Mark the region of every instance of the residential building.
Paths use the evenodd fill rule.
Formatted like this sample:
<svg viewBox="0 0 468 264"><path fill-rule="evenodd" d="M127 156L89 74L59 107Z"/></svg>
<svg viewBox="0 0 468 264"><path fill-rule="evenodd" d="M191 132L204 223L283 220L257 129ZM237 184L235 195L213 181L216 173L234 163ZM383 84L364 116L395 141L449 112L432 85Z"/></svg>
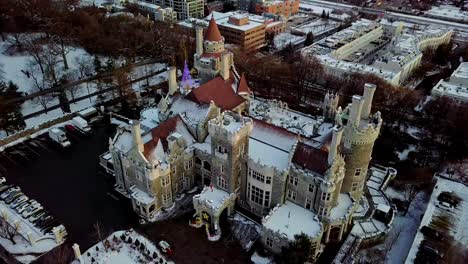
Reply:
<svg viewBox="0 0 468 264"><path fill-rule="evenodd" d="M150 18L156 21L171 22L176 22L177 20L177 14L171 7L163 8L160 6L150 3L143 1L136 1L135 3L140 10L146 14L147 14L151 17Z"/></svg>
<svg viewBox="0 0 468 264"><path fill-rule="evenodd" d="M401 85L406 82L414 71L420 66L424 49L435 49L441 45L449 43L454 32L435 26L429 26L422 29L416 29L412 27L405 28L403 22L390 22L383 20L379 23L369 20L363 19L353 23L351 27L338 32L309 46L304 48L301 52L303 56L314 56L320 60L328 73L340 78L346 78L352 73L363 73L374 74L395 85Z"/></svg>
<svg viewBox="0 0 468 264"><path fill-rule="evenodd" d="M460 104L464 104L468 103L468 62L462 62L459 66L452 74L448 80L441 79L432 90L432 95L437 96L445 96L454 100Z"/></svg>
<svg viewBox="0 0 468 264"><path fill-rule="evenodd" d="M128 0L134 3L138 4L138 2L145 2L159 6L163 8L163 9L170 8L177 14L179 20L182 20L190 18L202 18L204 15L204 0L148 0L144 1L134 0Z"/></svg>
<svg viewBox="0 0 468 264"><path fill-rule="evenodd" d="M130 198L136 213L146 221L154 221L158 211L172 207L177 195L196 186L205 186L200 194L193 196L193 205L196 212L190 224L195 227L206 226L208 239L217 240L221 237L220 218L222 214L232 215L237 205L262 218L261 241L269 251L278 252L298 235L304 233L311 239L310 260L314 260L324 244L334 241L341 241L353 226L354 214L358 209L366 215L362 205L367 198L363 195L373 146L379 134L382 123L381 113L371 113L372 101L376 86L366 83L363 96L353 96L351 103L342 110L338 105L338 96L328 94L323 104L324 116L317 117L291 110L282 102L254 98L245 77L238 73L233 62L233 54L224 49L224 39L213 16L204 35L201 27L196 27L196 52L194 59L201 86L178 85L174 66L168 69L169 89L157 106L142 111L140 120L128 120L118 128L116 135L108 142L116 179L116 190Z"/></svg>

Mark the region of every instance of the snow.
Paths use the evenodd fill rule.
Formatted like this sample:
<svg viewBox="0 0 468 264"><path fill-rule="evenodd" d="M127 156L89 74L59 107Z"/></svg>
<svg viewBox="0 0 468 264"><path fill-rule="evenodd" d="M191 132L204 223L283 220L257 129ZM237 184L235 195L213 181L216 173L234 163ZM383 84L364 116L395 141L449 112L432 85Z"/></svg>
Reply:
<svg viewBox="0 0 468 264"><path fill-rule="evenodd" d="M253 255L251 256L251 260L253 263L254 264L271 264L274 262L271 259L264 257L261 256L255 251Z"/></svg>
<svg viewBox="0 0 468 264"><path fill-rule="evenodd" d="M285 48L290 42L293 46L302 42L305 41L305 36L300 36L294 35L288 32L284 32L277 34L274 38L274 44L276 49L281 49Z"/></svg>
<svg viewBox="0 0 468 264"><path fill-rule="evenodd" d="M281 171L286 171L289 166L289 152L278 148L273 145L267 144L254 138L249 138L249 159L253 161L262 165L267 166L274 167Z"/></svg>
<svg viewBox="0 0 468 264"><path fill-rule="evenodd" d="M266 228L279 233L291 241L294 241L296 235L303 233L308 236L313 238L321 234L322 229L322 225L315 213L288 201L285 202L285 203L272 209L268 215L262 219L262 225ZM307 221L303 220L307 219Z"/></svg>
<svg viewBox="0 0 468 264"><path fill-rule="evenodd" d="M172 104L169 111L170 113L172 110L172 114L180 114L190 125L197 126L201 122L202 122L207 118L209 107L209 105L200 105L192 101L185 99L181 97L177 97Z"/></svg>
<svg viewBox="0 0 468 264"><path fill-rule="evenodd" d="M448 235L452 236L454 240L458 242L462 245L468 245L468 235L466 231L468 228L468 187L462 183L453 180L440 177L437 177L437 183L430 198L428 205L420 224L419 227L429 225L434 217L442 215L448 215L450 219L450 226L448 230L441 230ZM438 197L442 192L448 192L453 194L461 199L460 203L452 210L447 210L436 207L439 204ZM418 230L421 228L416 228L416 236L406 259L406 263L412 263L416 256L420 244L424 238L424 235Z"/></svg>
<svg viewBox="0 0 468 264"><path fill-rule="evenodd" d="M322 15L323 11L325 11L325 13L329 13L330 18L335 18L341 20L345 20L345 19L350 17L351 16L345 13L339 14L335 14L333 13L334 9L320 5L308 3L304 3L302 0L299 5L300 11L304 13L305 12L311 12L314 14L318 15Z"/></svg>
<svg viewBox="0 0 468 264"><path fill-rule="evenodd" d="M409 145L409 147L400 152L397 151L398 157L400 161L403 161L408 159L408 154L411 152L416 150L416 146L414 145Z"/></svg>
<svg viewBox="0 0 468 264"><path fill-rule="evenodd" d="M146 128L143 130L149 130L154 128L160 123L159 116L159 112L157 108L149 108L142 111L141 110L140 124Z"/></svg>
<svg viewBox="0 0 468 264"><path fill-rule="evenodd" d="M202 201L209 206L215 209L217 209L221 208L224 203L230 196L226 191L220 190L214 187L205 187L200 194L198 194L193 197L197 199L197 200Z"/></svg>
<svg viewBox="0 0 468 264"><path fill-rule="evenodd" d="M128 190L132 191L131 195L133 199L144 205L147 205L154 202L155 200L155 198L151 196L147 193L141 190L135 186L131 186Z"/></svg>
<svg viewBox="0 0 468 264"><path fill-rule="evenodd" d="M112 233L106 240L110 243L110 248L106 249L105 250L103 242L100 242L83 253L81 259L83 263L110 264L132 264L145 263L152 264L161 263L158 261L161 257L164 261L164 263L175 263L171 261L167 261L156 246L146 238L131 229L128 231L119 231ZM131 244L121 240L122 235L133 238L133 243ZM144 244L146 249L142 250L134 244L136 238L142 244ZM154 252L159 257L153 258ZM91 262L91 258L95 260L95 262Z"/></svg>
<svg viewBox="0 0 468 264"><path fill-rule="evenodd" d="M14 244L9 240L0 237L0 245L16 258L23 263L29 263L35 260L41 255L49 251L58 245L53 234L45 234L42 232L31 223L20 216L12 209L2 201L0 204L0 214L12 225L17 222L19 222L19 228L18 230L19 234L14 237L16 244ZM31 244L28 237L28 233L36 243Z"/></svg>
<svg viewBox="0 0 468 264"><path fill-rule="evenodd" d="M340 193L338 198L337 205L330 210L330 218L332 221L338 219L343 218L347 219L350 215L350 211L353 205L353 202L350 196L346 193L347 194Z"/></svg>

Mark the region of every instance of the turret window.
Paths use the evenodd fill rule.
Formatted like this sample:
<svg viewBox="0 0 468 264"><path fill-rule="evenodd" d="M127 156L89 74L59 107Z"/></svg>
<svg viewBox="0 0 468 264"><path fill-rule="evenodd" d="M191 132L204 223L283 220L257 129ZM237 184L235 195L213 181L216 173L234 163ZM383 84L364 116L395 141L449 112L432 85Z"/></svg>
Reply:
<svg viewBox="0 0 468 264"><path fill-rule="evenodd" d="M322 193L321 199L324 201L329 201L331 197L331 193Z"/></svg>
<svg viewBox="0 0 468 264"><path fill-rule="evenodd" d="M356 168L355 171L354 175L355 177L359 177L361 175L362 169L360 168Z"/></svg>
<svg viewBox="0 0 468 264"><path fill-rule="evenodd" d="M273 239L269 237L267 237L266 241L266 245L271 248L273 247Z"/></svg>
<svg viewBox="0 0 468 264"><path fill-rule="evenodd" d="M357 191L357 190L359 187L359 183L358 182L354 182L353 184L352 182L352 186L351 191Z"/></svg>
<svg viewBox="0 0 468 264"><path fill-rule="evenodd" d="M185 162L185 168L187 169L191 169L193 166L193 160L191 159Z"/></svg>
<svg viewBox="0 0 468 264"><path fill-rule="evenodd" d="M315 185L313 184L309 184L309 189L308 187L309 192L313 193L315 190Z"/></svg>
<svg viewBox="0 0 468 264"><path fill-rule="evenodd" d="M218 177L217 179L217 183L218 187L224 190L228 189L227 188L227 184L226 180L222 177Z"/></svg>
<svg viewBox="0 0 468 264"><path fill-rule="evenodd" d="M170 183L170 181L169 177L162 177L161 180L161 185L164 187L168 186Z"/></svg>

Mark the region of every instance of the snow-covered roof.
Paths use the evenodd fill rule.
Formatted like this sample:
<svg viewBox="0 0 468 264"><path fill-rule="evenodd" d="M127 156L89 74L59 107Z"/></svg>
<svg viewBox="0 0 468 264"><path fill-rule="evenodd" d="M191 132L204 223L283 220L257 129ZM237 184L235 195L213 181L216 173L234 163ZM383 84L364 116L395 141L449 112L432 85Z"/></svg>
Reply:
<svg viewBox="0 0 468 264"><path fill-rule="evenodd" d="M223 205L231 198L231 195L227 192L223 190L218 189L215 187L209 187L205 186L205 187L200 194L195 195L193 199L199 203L203 204L213 209L213 211L218 211L216 210L222 209Z"/></svg>
<svg viewBox="0 0 468 264"><path fill-rule="evenodd" d="M434 188L426 210L422 219L414 240L405 262L406 263L414 263L420 245L423 241L425 237L420 230L422 226L429 226L433 219L446 215L450 220L448 230L437 230L440 232L448 236L450 236L461 245L468 245L468 237L465 232L468 228L468 187L462 183L448 178L438 176L436 178L437 182ZM438 199L439 195L443 192L449 193L452 195L460 199L459 204L454 208L440 208L440 203Z"/></svg>
<svg viewBox="0 0 468 264"><path fill-rule="evenodd" d="M313 238L321 234L322 230L322 225L317 216L313 212L306 209L291 202L287 201L285 203L272 209L268 215L262 219L262 223L264 227L280 234L290 240L294 240L296 235L303 233L308 236Z"/></svg>
<svg viewBox="0 0 468 264"><path fill-rule="evenodd" d="M441 79L432 90L432 94L438 96L446 96L454 99L458 101L468 103L468 62L460 63L460 65L452 74L448 81Z"/></svg>
<svg viewBox="0 0 468 264"><path fill-rule="evenodd" d="M348 219L347 218L352 214L350 214L352 206L353 206L353 202L349 194L345 193L340 193L338 198L337 205L330 210L330 219L332 220L336 220L342 218Z"/></svg>
<svg viewBox="0 0 468 264"><path fill-rule="evenodd" d="M148 131L152 129L157 126L160 122L159 116L159 112L157 108L148 108L143 110L140 114L140 122L143 131Z"/></svg>
<svg viewBox="0 0 468 264"><path fill-rule="evenodd" d="M153 203L155 199L153 196L151 196L147 193L141 190L137 187L134 185L129 188L130 192L131 190L131 195L133 199L134 199L140 203L145 205L148 204Z"/></svg>
<svg viewBox="0 0 468 264"><path fill-rule="evenodd" d="M123 129L119 129L115 137L114 138L114 145L113 143L114 148L118 149L119 150L123 153L127 153L132 149L133 145L133 138L132 133L128 131L122 128Z"/></svg>
<svg viewBox="0 0 468 264"><path fill-rule="evenodd" d="M254 29L259 27L263 25L263 23L258 21L258 17L257 19L250 19L250 15L251 14L240 11L234 11L223 13L213 11L209 16L205 18L205 21L209 21L213 15L216 22L216 24L225 27L233 29L242 31L246 31ZM241 19L246 17L249 19L248 23L247 23L243 25L237 25L230 22L229 19L231 17L238 19Z"/></svg>
<svg viewBox="0 0 468 264"><path fill-rule="evenodd" d="M170 115L178 114L182 116L185 121L189 124L196 127L199 123L204 121L207 117L209 108L209 104L199 104L195 102L186 99L182 97L176 97L172 103L169 109Z"/></svg>
<svg viewBox="0 0 468 264"><path fill-rule="evenodd" d="M286 151L275 146L251 137L249 140L249 159L261 165L265 166L274 167L281 171L287 170L289 166L289 152Z"/></svg>

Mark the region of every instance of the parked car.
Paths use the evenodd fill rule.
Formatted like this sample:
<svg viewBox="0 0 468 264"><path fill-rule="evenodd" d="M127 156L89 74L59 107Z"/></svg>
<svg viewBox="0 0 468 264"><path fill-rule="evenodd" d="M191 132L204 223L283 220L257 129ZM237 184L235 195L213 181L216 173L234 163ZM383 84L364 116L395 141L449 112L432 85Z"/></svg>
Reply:
<svg viewBox="0 0 468 264"><path fill-rule="evenodd" d="M38 220L43 216L47 214L49 214L45 211L39 211L35 213L30 216L28 220L30 221L28 222L34 223Z"/></svg>
<svg viewBox="0 0 468 264"><path fill-rule="evenodd" d="M42 211L43 209L43 208L39 203L37 204L31 205L30 207L25 210L22 214L23 218L28 218L33 214L39 211Z"/></svg>
<svg viewBox="0 0 468 264"><path fill-rule="evenodd" d="M14 186L16 187L12 187L7 190L0 195L0 199L4 200L5 199L10 195L15 192L19 192L21 190L20 187Z"/></svg>
<svg viewBox="0 0 468 264"><path fill-rule="evenodd" d="M11 203L15 198L21 196L19 195L23 195L23 194L19 189L18 191L14 191L9 194L4 200L7 204Z"/></svg>
<svg viewBox="0 0 468 264"><path fill-rule="evenodd" d="M4 193L6 191L14 185L3 185L1 186L0 187L0 194Z"/></svg>
<svg viewBox="0 0 468 264"><path fill-rule="evenodd" d="M13 209L17 207L23 203L27 202L29 199L26 195L22 195L18 197L10 204L11 209L12 208Z"/></svg>
<svg viewBox="0 0 468 264"><path fill-rule="evenodd" d="M16 208L15 209L17 213L22 214L26 209L35 204L39 204L33 199L28 201L27 202L22 204Z"/></svg>
<svg viewBox="0 0 468 264"><path fill-rule="evenodd" d="M55 218L51 215L45 215L41 217L35 224L37 227L42 228L47 224L53 220Z"/></svg>
<svg viewBox="0 0 468 264"><path fill-rule="evenodd" d="M170 246L166 241L162 240L158 243L158 245L162 252L169 256L172 256L173 255L173 251Z"/></svg>

